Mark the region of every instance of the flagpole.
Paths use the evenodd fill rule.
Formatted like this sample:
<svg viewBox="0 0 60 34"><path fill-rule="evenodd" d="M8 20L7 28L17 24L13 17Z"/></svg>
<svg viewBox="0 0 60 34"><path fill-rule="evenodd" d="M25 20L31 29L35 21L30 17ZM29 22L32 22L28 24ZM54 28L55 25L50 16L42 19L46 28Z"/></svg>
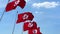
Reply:
<svg viewBox="0 0 60 34"><path fill-rule="evenodd" d="M21 34L23 34L23 27L22 30Z"/></svg>
<svg viewBox="0 0 60 34"><path fill-rule="evenodd" d="M23 27L22 29L22 33L20 34L23 34Z"/></svg>
<svg viewBox="0 0 60 34"><path fill-rule="evenodd" d="M22 33L20 34L23 34L23 27L22 29ZM18 11L17 12L18 14Z"/></svg>
<svg viewBox="0 0 60 34"><path fill-rule="evenodd" d="M13 28L12 33L13 34L14 34L16 23L15 21ZM17 13L18 15L18 10Z"/></svg>
<svg viewBox="0 0 60 34"><path fill-rule="evenodd" d="M3 12L1 17L0 20L1 21L5 12L5 9L4 12ZM9 2L10 0L7 1Z"/></svg>
<svg viewBox="0 0 60 34"><path fill-rule="evenodd" d="M12 34L14 34L14 30L15 30L16 23L14 23Z"/></svg>

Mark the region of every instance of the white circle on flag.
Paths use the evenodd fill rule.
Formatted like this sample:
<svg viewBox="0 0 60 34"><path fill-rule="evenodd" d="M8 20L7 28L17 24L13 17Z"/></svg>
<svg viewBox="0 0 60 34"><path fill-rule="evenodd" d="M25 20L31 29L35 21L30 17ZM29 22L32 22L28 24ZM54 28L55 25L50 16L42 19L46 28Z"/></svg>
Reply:
<svg viewBox="0 0 60 34"><path fill-rule="evenodd" d="M15 6L18 4L19 4L20 0L16 1L15 1L14 7Z"/></svg>
<svg viewBox="0 0 60 34"><path fill-rule="evenodd" d="M37 30L36 29L32 31L34 32L32 33L37 34Z"/></svg>
<svg viewBox="0 0 60 34"><path fill-rule="evenodd" d="M28 19L28 15L26 14L23 15L23 20Z"/></svg>
<svg viewBox="0 0 60 34"><path fill-rule="evenodd" d="M29 22L28 27L33 27L33 25L34 24L30 23Z"/></svg>

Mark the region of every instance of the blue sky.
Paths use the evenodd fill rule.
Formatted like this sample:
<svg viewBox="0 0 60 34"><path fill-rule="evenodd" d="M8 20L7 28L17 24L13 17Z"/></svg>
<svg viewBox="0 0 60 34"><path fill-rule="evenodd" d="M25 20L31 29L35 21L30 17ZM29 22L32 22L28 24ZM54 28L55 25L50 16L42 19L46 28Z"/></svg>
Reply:
<svg viewBox="0 0 60 34"><path fill-rule="evenodd" d="M17 19L17 10L19 13L28 12L32 12L34 16L33 22L34 21L36 21L38 26L39 27L40 27L41 32L44 34L60 34L60 0L26 0L27 3L24 9L22 9L19 7L16 8L16 9L9 12L5 12L5 13L1 21L0 22L0 34L12 34L12 32L13 26ZM8 2L8 0L3 1L5 0L0 0L0 18L2 14L5 9L6 5ZM15 30L14 34L21 34L22 32L23 27L23 23L19 23L21 24L16 24ZM25 32L22 33L25 34L23 33L28 34L26 30ZM13 0L9 0L11 1Z"/></svg>

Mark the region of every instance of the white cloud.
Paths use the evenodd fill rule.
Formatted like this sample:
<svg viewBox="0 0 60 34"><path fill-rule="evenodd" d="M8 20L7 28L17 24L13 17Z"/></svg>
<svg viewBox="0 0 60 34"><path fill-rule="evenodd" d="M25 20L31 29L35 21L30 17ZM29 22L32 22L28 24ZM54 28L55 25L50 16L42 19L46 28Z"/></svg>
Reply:
<svg viewBox="0 0 60 34"><path fill-rule="evenodd" d="M44 2L40 3L33 3L32 6L34 7L41 8L39 7L50 8L54 8L60 5L59 2Z"/></svg>

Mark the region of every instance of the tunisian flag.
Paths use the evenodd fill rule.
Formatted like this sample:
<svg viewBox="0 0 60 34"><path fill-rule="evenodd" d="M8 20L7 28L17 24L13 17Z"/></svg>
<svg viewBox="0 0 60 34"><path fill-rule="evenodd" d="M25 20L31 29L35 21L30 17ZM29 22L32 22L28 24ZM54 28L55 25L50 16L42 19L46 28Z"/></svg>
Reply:
<svg viewBox="0 0 60 34"><path fill-rule="evenodd" d="M33 20L34 17L32 13L28 12L23 12L25 13L18 14L18 18L16 23L25 22L23 21L29 20Z"/></svg>
<svg viewBox="0 0 60 34"><path fill-rule="evenodd" d="M18 6L19 6L23 9L25 6L26 2L23 0L15 0L13 1L8 3L6 7L6 12L7 12L14 9Z"/></svg>
<svg viewBox="0 0 60 34"><path fill-rule="evenodd" d="M37 28L37 25L35 21L31 22L24 22L23 29L25 31L35 28Z"/></svg>
<svg viewBox="0 0 60 34"><path fill-rule="evenodd" d="M35 29L36 28L28 30L28 34L42 34L40 31L40 27L37 28Z"/></svg>
<svg viewBox="0 0 60 34"><path fill-rule="evenodd" d="M15 5L15 1L11 1L13 2L9 2L6 7L6 12L7 12L16 8L17 6L18 5L14 6Z"/></svg>

